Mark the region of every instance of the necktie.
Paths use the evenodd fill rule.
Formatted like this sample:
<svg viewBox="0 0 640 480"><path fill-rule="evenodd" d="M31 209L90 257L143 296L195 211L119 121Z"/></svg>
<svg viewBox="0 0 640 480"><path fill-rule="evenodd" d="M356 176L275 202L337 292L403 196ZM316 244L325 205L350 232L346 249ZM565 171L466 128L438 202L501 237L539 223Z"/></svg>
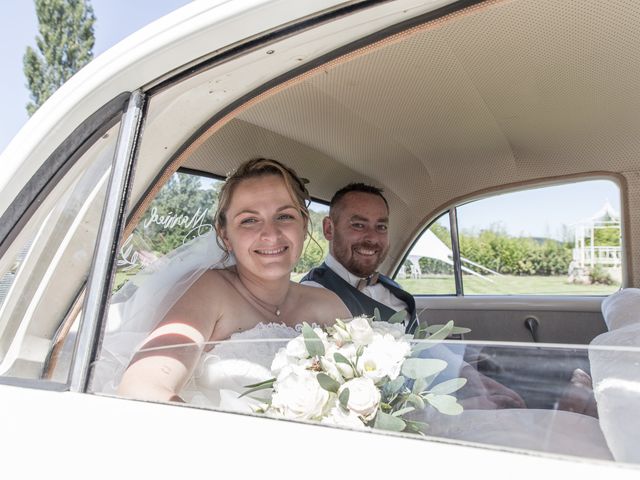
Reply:
<svg viewBox="0 0 640 480"><path fill-rule="evenodd" d="M379 277L379 273L375 272L374 274L370 275L371 276L359 280L356 287L360 291L364 289L365 287L375 285L378 281Z"/></svg>

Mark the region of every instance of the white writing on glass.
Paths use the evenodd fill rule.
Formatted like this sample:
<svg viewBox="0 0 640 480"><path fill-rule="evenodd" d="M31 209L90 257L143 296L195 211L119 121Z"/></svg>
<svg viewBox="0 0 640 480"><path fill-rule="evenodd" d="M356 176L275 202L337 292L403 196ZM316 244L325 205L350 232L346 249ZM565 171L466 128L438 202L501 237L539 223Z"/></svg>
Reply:
<svg viewBox="0 0 640 480"><path fill-rule="evenodd" d="M163 229L167 229L177 227L181 227L191 229L184 235L182 243L184 244L191 240L212 230L213 226L205 222L208 209L201 210L199 207L194 215L174 215L171 213L167 215L158 215L156 207L152 207L150 217L142 223L145 228L152 224L160 225ZM135 249L133 243L133 234L131 234L122 245L119 251L119 258L117 262L118 266L126 270L133 268L139 265L146 265L156 257L152 252L140 252Z"/></svg>
<svg viewBox="0 0 640 480"><path fill-rule="evenodd" d="M192 228L204 225L204 220L209 209L204 209L202 212L199 207L194 215L174 215L172 211L167 215L158 215L156 207L153 207L149 218L144 223L145 228L154 223L163 227L163 229L172 228L178 226L186 228Z"/></svg>

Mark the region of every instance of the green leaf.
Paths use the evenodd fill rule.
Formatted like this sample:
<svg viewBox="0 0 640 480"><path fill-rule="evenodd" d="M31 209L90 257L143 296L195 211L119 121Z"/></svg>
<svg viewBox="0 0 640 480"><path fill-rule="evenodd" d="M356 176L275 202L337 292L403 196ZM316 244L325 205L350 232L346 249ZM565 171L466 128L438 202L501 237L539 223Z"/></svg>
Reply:
<svg viewBox="0 0 640 480"><path fill-rule="evenodd" d="M437 385L430 389L430 393L438 395L443 395L450 394L455 392L461 388L467 383L467 379L463 378L456 378L449 380L445 381Z"/></svg>
<svg viewBox="0 0 640 480"><path fill-rule="evenodd" d="M405 420L406 426L405 431L412 433L415 433L423 435L429 427L428 423L411 420Z"/></svg>
<svg viewBox="0 0 640 480"><path fill-rule="evenodd" d="M391 431L400 432L404 430L406 423L401 419L392 415L383 412L379 410L377 414L375 419L374 428Z"/></svg>
<svg viewBox="0 0 640 480"><path fill-rule="evenodd" d="M415 408L413 407L406 407L401 409L400 409L392 413L391 415L397 417L401 416L407 413L409 413L415 410Z"/></svg>
<svg viewBox="0 0 640 480"><path fill-rule="evenodd" d="M440 372L447 367L447 362L437 359L408 358L404 362L401 368L402 374L405 376L413 379L424 378L431 376Z"/></svg>
<svg viewBox="0 0 640 480"><path fill-rule="evenodd" d="M405 384L406 380L404 376L399 376L392 381L385 383L382 389L382 393L385 398L389 398L398 393L402 388Z"/></svg>
<svg viewBox="0 0 640 480"><path fill-rule="evenodd" d="M445 339L450 335L454 327L454 323L451 319L449 322L430 335L427 339L432 341Z"/></svg>
<svg viewBox="0 0 640 480"><path fill-rule="evenodd" d="M458 327L454 326L452 330L451 334L463 334L470 333L472 330L470 328L462 327Z"/></svg>
<svg viewBox="0 0 640 480"><path fill-rule="evenodd" d="M324 373L318 373L316 377L321 387L325 390L333 393L337 393L340 387L339 383L328 375Z"/></svg>
<svg viewBox="0 0 640 480"><path fill-rule="evenodd" d="M376 306L376 308L374 308L374 317L375 321L382 321L382 318L379 310Z"/></svg>
<svg viewBox="0 0 640 480"><path fill-rule="evenodd" d="M346 388L339 394L338 399L339 401L341 406L346 409L347 407L350 394L350 392L348 388Z"/></svg>
<svg viewBox="0 0 640 480"><path fill-rule="evenodd" d="M387 322L392 324L401 323L404 321L407 315L407 311L403 309L393 314L387 321Z"/></svg>
<svg viewBox="0 0 640 480"><path fill-rule="evenodd" d="M266 389L272 388L277 378L274 378L261 382L245 386L245 387L250 389L241 394L238 398L240 398L254 392Z"/></svg>
<svg viewBox="0 0 640 480"><path fill-rule="evenodd" d="M454 326L452 329L451 334L463 334L471 332L472 330L468 328L464 327L460 327ZM434 324L427 327L424 329L429 333L434 333L447 325L438 324Z"/></svg>
<svg viewBox="0 0 640 480"><path fill-rule="evenodd" d="M438 341L442 340L449 336L453 329L453 321L449 321L446 325L433 325L427 328L427 330L435 330L435 332L421 342L414 345L411 352L411 356L416 356L422 351L433 347L438 344Z"/></svg>
<svg viewBox="0 0 640 480"><path fill-rule="evenodd" d="M321 339L316 333L311 326L310 326L304 321L302 329L303 336L306 348L308 352L311 357L324 355L325 351L324 346Z"/></svg>
<svg viewBox="0 0 640 480"><path fill-rule="evenodd" d="M425 339L428 332L428 328L430 327L424 326L419 326L414 333L414 337L412 337L416 340Z"/></svg>
<svg viewBox="0 0 640 480"><path fill-rule="evenodd" d="M448 415L460 415L463 411L463 407L459 404L454 396L448 395L436 395L431 393L425 396L425 400L435 408L441 413Z"/></svg>
<svg viewBox="0 0 640 480"><path fill-rule="evenodd" d="M426 390L427 386L428 386L426 378L419 378L415 380L415 381L412 388L412 393L417 394L418 394Z"/></svg>
<svg viewBox="0 0 640 480"><path fill-rule="evenodd" d="M338 352L335 352L334 355L334 359L336 363L341 363L346 364L350 366L352 366L351 362L343 355Z"/></svg>
<svg viewBox="0 0 640 480"><path fill-rule="evenodd" d="M245 385L244 388L252 388L259 387L264 385L268 385L270 387L272 386L276 379L275 377L270 379L256 383L248 385Z"/></svg>
<svg viewBox="0 0 640 480"><path fill-rule="evenodd" d="M417 409L422 410L425 408L425 404L423 398L418 395L411 393L408 397L406 402L410 403L416 407Z"/></svg>

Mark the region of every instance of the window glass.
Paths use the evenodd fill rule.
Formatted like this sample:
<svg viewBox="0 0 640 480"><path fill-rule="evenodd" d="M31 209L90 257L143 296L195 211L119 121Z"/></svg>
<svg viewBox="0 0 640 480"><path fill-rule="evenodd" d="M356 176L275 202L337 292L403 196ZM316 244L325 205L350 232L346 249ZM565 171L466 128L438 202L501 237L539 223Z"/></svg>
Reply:
<svg viewBox="0 0 640 480"><path fill-rule="evenodd" d="M618 187L613 181L596 180L563 185L551 186L498 195L459 206L457 210L464 294L602 295L614 292L620 287L622 278L620 197Z"/></svg>
<svg viewBox="0 0 640 480"><path fill-rule="evenodd" d="M329 214L329 206L316 202L311 202L309 209L311 224L311 236L307 236L300 259L294 268L291 277L292 280L298 282L311 269L318 266L323 262L325 257L329 250L328 242L323 235L322 224L323 218Z"/></svg>
<svg viewBox="0 0 640 480"><path fill-rule="evenodd" d="M63 382L67 379L75 335L70 326L78 316L82 300L78 295L87 280L97 238L107 185L120 124L113 127L82 155L43 201L0 261L0 375L31 379L47 378Z"/></svg>
<svg viewBox="0 0 640 480"><path fill-rule="evenodd" d="M123 243L119 252L116 278L114 289L119 290L132 276L164 255L195 238L213 230L213 218L216 209L218 196L222 181L201 174L182 172L176 172L160 190L136 227Z"/></svg>
<svg viewBox="0 0 640 480"><path fill-rule="evenodd" d="M627 408L640 404L639 392L633 388L604 388L596 400L594 389L604 380L623 380L639 358L637 350L607 350L606 339L601 350L570 346L509 345L455 342L410 341L411 347L429 346L420 357L428 362L438 361L438 373L424 380L416 370L395 369L375 363L374 344L363 344L359 355L342 337L340 350L331 347L335 337L331 334L322 340L328 350L316 353L322 361L308 353L300 332L284 325L259 326L234 335L225 341L207 343L190 380L179 392L180 399L188 404L210 409L261 415L379 433L389 429L417 441L430 437L451 441L461 441L519 451L542 452L594 459L638 462L636 430L626 428L629 424L640 425ZM196 347L183 344L163 350L151 345L140 354L187 358ZM383 356L387 363L398 353L395 347L405 340L387 336ZM391 388L391 378L396 379L399 372L417 379ZM344 354L345 361L335 363L332 351ZM356 392L343 397L342 407L339 394L350 387ZM397 412L395 416L385 417L384 412ZM320 372L327 376L322 381L316 377ZM353 382L352 375L363 380ZM610 408L611 404L626 408Z"/></svg>
<svg viewBox="0 0 640 480"><path fill-rule="evenodd" d="M447 213L440 217L422 234L407 256L403 265L398 272L395 279L402 285L404 289L414 294L455 294L456 290L453 269L453 254L451 248L451 239L449 214Z"/></svg>

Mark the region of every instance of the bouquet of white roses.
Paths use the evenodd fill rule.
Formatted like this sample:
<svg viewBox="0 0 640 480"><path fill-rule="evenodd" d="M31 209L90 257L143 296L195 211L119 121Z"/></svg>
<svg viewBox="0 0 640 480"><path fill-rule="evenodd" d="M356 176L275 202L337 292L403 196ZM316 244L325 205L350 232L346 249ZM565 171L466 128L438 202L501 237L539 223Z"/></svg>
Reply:
<svg viewBox="0 0 640 480"><path fill-rule="evenodd" d="M435 329L425 342L412 345L413 336L405 334L403 325L373 320L366 317L356 317L348 321L337 320L334 325L324 329L303 324L302 334L292 340L276 354L271 367L274 378L262 383L248 386L249 390L244 395L266 388L272 389L271 401L259 410L270 415L294 419L319 421L323 423L359 428L372 427L395 431L422 432L427 424L404 417L412 411L424 409L430 405L443 414L456 415L464 410L452 394L467 383L464 378L456 378L433 385L436 376L447 367L447 363L439 359L417 357L421 351L434 345L434 340L441 340L454 331L453 322Z"/></svg>

